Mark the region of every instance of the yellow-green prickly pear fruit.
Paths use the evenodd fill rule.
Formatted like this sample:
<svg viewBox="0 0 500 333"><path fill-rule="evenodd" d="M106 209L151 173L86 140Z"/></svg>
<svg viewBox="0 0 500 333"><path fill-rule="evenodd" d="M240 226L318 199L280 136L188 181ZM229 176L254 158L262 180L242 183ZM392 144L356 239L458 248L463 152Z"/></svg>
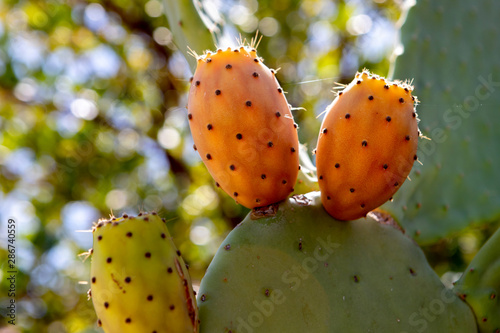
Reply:
<svg viewBox="0 0 500 333"><path fill-rule="evenodd" d="M181 254L176 248L172 241L165 222L154 213L134 217L125 215L121 218L113 218L109 220L101 220L93 226L93 244L91 270L91 295L98 318L98 325L102 327L106 333L135 333L139 332L174 333L198 332L198 322L196 302L189 275Z"/></svg>

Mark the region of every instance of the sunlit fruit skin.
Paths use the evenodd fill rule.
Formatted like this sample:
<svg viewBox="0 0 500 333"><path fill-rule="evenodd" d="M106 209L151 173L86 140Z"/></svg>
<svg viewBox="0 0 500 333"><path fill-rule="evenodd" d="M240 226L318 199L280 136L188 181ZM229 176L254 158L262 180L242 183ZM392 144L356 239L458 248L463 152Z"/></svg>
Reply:
<svg viewBox="0 0 500 333"><path fill-rule="evenodd" d="M93 228L93 243L91 269L91 288L90 293L98 319L97 323L107 333L128 333L145 332L168 333L198 333L198 315L196 302L187 266L173 242L166 226L166 222L155 213L141 214L136 217L125 215L121 217L98 221Z"/></svg>
<svg viewBox="0 0 500 333"><path fill-rule="evenodd" d="M188 119L195 146L203 161L218 186L242 205L251 208L263 206L283 200L291 194L299 171L298 141L297 128L282 89L275 76L275 72L267 67L258 56L256 50L246 47L241 47L236 49L219 50L215 53L208 53L198 58L198 65L190 86L188 105Z"/></svg>
<svg viewBox="0 0 500 333"><path fill-rule="evenodd" d="M392 82L364 71L357 74L354 80L343 90L327 108L325 117L321 125L316 152L316 159L318 178L322 202L328 213L333 217L340 220L352 220L365 216L369 212L389 200L405 181L417 157L417 149L419 136L418 119L415 108L416 100L411 93L413 88L408 84L400 82Z"/></svg>

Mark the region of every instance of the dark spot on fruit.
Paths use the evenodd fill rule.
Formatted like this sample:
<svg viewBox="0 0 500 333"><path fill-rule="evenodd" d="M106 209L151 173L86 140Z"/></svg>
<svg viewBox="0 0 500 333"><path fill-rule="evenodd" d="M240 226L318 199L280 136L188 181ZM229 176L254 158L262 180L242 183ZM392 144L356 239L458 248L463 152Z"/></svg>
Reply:
<svg viewBox="0 0 500 333"><path fill-rule="evenodd" d="M275 114L277 118L278 116L278 119L281 115L280 112L276 112Z"/></svg>
<svg viewBox="0 0 500 333"><path fill-rule="evenodd" d="M250 101L246 101L246 103L245 103L247 107L251 107L252 106L252 102Z"/></svg>
<svg viewBox="0 0 500 333"><path fill-rule="evenodd" d="M486 322L487 320L486 316L485 318L484 316L482 319L483 322Z"/></svg>
<svg viewBox="0 0 500 333"><path fill-rule="evenodd" d="M255 72L251 75L256 78L260 76L259 75L257 72Z"/></svg>
<svg viewBox="0 0 500 333"><path fill-rule="evenodd" d="M404 99L402 98L400 98L399 101L400 103L404 103Z"/></svg>
<svg viewBox="0 0 500 333"><path fill-rule="evenodd" d="M355 283L358 283L359 281L359 279L357 275L353 275L355 276L353 278Z"/></svg>
<svg viewBox="0 0 500 333"><path fill-rule="evenodd" d="M162 239L165 239L166 237L165 233L162 233L161 236Z"/></svg>
<svg viewBox="0 0 500 333"><path fill-rule="evenodd" d="M373 100L374 98L371 94L368 98L369 100Z"/></svg>
<svg viewBox="0 0 500 333"><path fill-rule="evenodd" d="M110 257L109 256L106 260L107 263L111 263L112 262L112 258Z"/></svg>
<svg viewBox="0 0 500 333"><path fill-rule="evenodd" d="M258 63L259 61L259 59L258 58L254 58L254 62Z"/></svg>
<svg viewBox="0 0 500 333"><path fill-rule="evenodd" d="M206 158L209 160L211 160L212 159L211 154L206 154Z"/></svg>
<svg viewBox="0 0 500 333"><path fill-rule="evenodd" d="M127 214L123 214L122 216L124 219L128 218L128 215Z"/></svg>
<svg viewBox="0 0 500 333"><path fill-rule="evenodd" d="M231 249L231 245L230 244L226 244L224 247L225 250L230 250Z"/></svg>
<svg viewBox="0 0 500 333"><path fill-rule="evenodd" d="M227 64L225 68L227 69L231 69L232 67L232 65L231 64Z"/></svg>
<svg viewBox="0 0 500 333"><path fill-rule="evenodd" d="M269 142L268 143L268 147L273 147L273 143L271 141Z"/></svg>
<svg viewBox="0 0 500 333"><path fill-rule="evenodd" d="M152 301L153 300L153 296L152 295L148 295L147 298L148 301Z"/></svg>
<svg viewBox="0 0 500 333"><path fill-rule="evenodd" d="M175 309L175 305L170 305L169 309L172 311Z"/></svg>
<svg viewBox="0 0 500 333"><path fill-rule="evenodd" d="M361 206L361 208L365 208L365 204L363 203L359 206Z"/></svg>
<svg viewBox="0 0 500 333"><path fill-rule="evenodd" d="M233 193L236 198L238 195L238 194L239 193L235 192Z"/></svg>
<svg viewBox="0 0 500 333"><path fill-rule="evenodd" d="M367 146L367 141L365 140L362 141L362 146L365 147Z"/></svg>
<svg viewBox="0 0 500 333"><path fill-rule="evenodd" d="M327 134L327 128L326 128L324 129L323 130L323 134Z"/></svg>
<svg viewBox="0 0 500 333"><path fill-rule="evenodd" d="M339 168L340 166L339 162L338 164L337 162L335 165L335 168Z"/></svg>
<svg viewBox="0 0 500 333"><path fill-rule="evenodd" d="M285 184L283 185L287 184L287 181L286 180L282 180L282 184Z"/></svg>
<svg viewBox="0 0 500 333"><path fill-rule="evenodd" d="M98 241L102 240L102 235L100 235L97 237Z"/></svg>
<svg viewBox="0 0 500 333"><path fill-rule="evenodd" d="M322 180L323 178L323 176L321 174L319 177L319 180Z"/></svg>
<svg viewBox="0 0 500 333"><path fill-rule="evenodd" d="M416 276L416 272L411 268L409 268L409 271L412 276Z"/></svg>
<svg viewBox="0 0 500 333"><path fill-rule="evenodd" d="M143 221L144 220L145 221L149 221L149 218L148 217L144 217Z"/></svg>
<svg viewBox="0 0 500 333"><path fill-rule="evenodd" d="M301 166L299 164L298 169L299 170L301 170Z"/></svg>
<svg viewBox="0 0 500 333"><path fill-rule="evenodd" d="M125 322L128 324L129 323L131 323L131 318L126 318Z"/></svg>
<svg viewBox="0 0 500 333"><path fill-rule="evenodd" d="M388 166L387 164L384 164L383 167L385 170L389 167Z"/></svg>
<svg viewBox="0 0 500 333"><path fill-rule="evenodd" d="M201 82L200 81L196 81L195 84L197 86L199 86Z"/></svg>
<svg viewBox="0 0 500 333"><path fill-rule="evenodd" d="M406 141L409 141L410 140L410 136L408 134L405 138Z"/></svg>
<svg viewBox="0 0 500 333"><path fill-rule="evenodd" d="M104 306L106 309L109 307L109 303L107 302L106 303L105 301Z"/></svg>
<svg viewBox="0 0 500 333"><path fill-rule="evenodd" d="M396 182L394 184L395 187L399 186L399 184L400 183Z"/></svg>
<svg viewBox="0 0 500 333"><path fill-rule="evenodd" d="M193 144L193 147L194 151L197 151L197 148L195 144Z"/></svg>
<svg viewBox="0 0 500 333"><path fill-rule="evenodd" d="M202 294L200 298L200 299L203 303L206 299L206 295L204 294Z"/></svg>
<svg viewBox="0 0 500 333"><path fill-rule="evenodd" d="M237 139L240 140L242 139L242 134L240 133L239 132L236 136Z"/></svg>
<svg viewBox="0 0 500 333"><path fill-rule="evenodd" d="M99 318L97 322L97 323L100 328L102 326L102 322Z"/></svg>
<svg viewBox="0 0 500 333"><path fill-rule="evenodd" d="M339 91L338 96L341 96L343 93L344 92L340 92Z"/></svg>
<svg viewBox="0 0 500 333"><path fill-rule="evenodd" d="M172 273L173 271L174 270L170 267L168 267L167 271L168 273Z"/></svg>
<svg viewBox="0 0 500 333"><path fill-rule="evenodd" d="M417 160L417 155L414 155L413 159L416 160Z"/></svg>
<svg viewBox="0 0 500 333"><path fill-rule="evenodd" d="M414 111L412 114L413 119L414 118L416 117L416 113Z"/></svg>
<svg viewBox="0 0 500 333"><path fill-rule="evenodd" d="M279 88L277 89L279 93L282 93L282 88Z"/></svg>
<svg viewBox="0 0 500 333"><path fill-rule="evenodd" d="M293 125L296 130L298 127L298 126L295 122L294 125Z"/></svg>
<svg viewBox="0 0 500 333"><path fill-rule="evenodd" d="M216 187L220 187L220 184L217 182L215 183Z"/></svg>
<svg viewBox="0 0 500 333"><path fill-rule="evenodd" d="M221 91L217 89L215 92L216 95L220 95L221 93Z"/></svg>
<svg viewBox="0 0 500 333"><path fill-rule="evenodd" d="M345 116L345 119L349 119L350 118L350 114L348 112Z"/></svg>
<svg viewBox="0 0 500 333"><path fill-rule="evenodd" d="M150 252L146 252L145 255L146 258L151 258L151 253Z"/></svg>
<svg viewBox="0 0 500 333"><path fill-rule="evenodd" d="M237 49L235 49L234 52L239 52L239 50Z"/></svg>
<svg viewBox="0 0 500 333"><path fill-rule="evenodd" d="M354 188L350 188L350 192L352 193L356 191L355 190Z"/></svg>
<svg viewBox="0 0 500 333"><path fill-rule="evenodd" d="M389 116L387 116L386 119L387 122L390 122L391 121L391 117Z"/></svg>
<svg viewBox="0 0 500 333"><path fill-rule="evenodd" d="M177 249L176 254L179 256L181 256L181 252L178 250Z"/></svg>
<svg viewBox="0 0 500 333"><path fill-rule="evenodd" d="M193 117L191 113L188 114L188 119L191 120L192 120Z"/></svg>
<svg viewBox="0 0 500 333"><path fill-rule="evenodd" d="M357 84L361 84L361 80L359 80L358 79Z"/></svg>
<svg viewBox="0 0 500 333"><path fill-rule="evenodd" d="M294 147L291 147L291 152L294 153L296 151Z"/></svg>
<svg viewBox="0 0 500 333"><path fill-rule="evenodd" d="M230 170L234 171L235 170L235 166L234 165L230 165Z"/></svg>
<svg viewBox="0 0 500 333"><path fill-rule="evenodd" d="M327 200L331 200L331 197L329 196L327 196Z"/></svg>
<svg viewBox="0 0 500 333"><path fill-rule="evenodd" d="M138 216L142 216L142 212L138 214Z"/></svg>
<svg viewBox="0 0 500 333"><path fill-rule="evenodd" d="M96 281L96 277L92 277L91 281L93 282L91 283L95 283Z"/></svg>
<svg viewBox="0 0 500 333"><path fill-rule="evenodd" d="M212 130L213 128L212 124L207 124L207 128L208 130Z"/></svg>
<svg viewBox="0 0 500 333"><path fill-rule="evenodd" d="M126 277L124 281L127 283L130 283L131 282L131 278L130 277Z"/></svg>
<svg viewBox="0 0 500 333"><path fill-rule="evenodd" d="M294 192L294 188L291 188L290 192Z"/></svg>
<svg viewBox="0 0 500 333"><path fill-rule="evenodd" d="M389 89L389 85L385 84L387 85L384 85L385 90L386 89Z"/></svg>
<svg viewBox="0 0 500 333"><path fill-rule="evenodd" d="M262 174L261 177L262 179L266 179L266 175L264 174Z"/></svg>
<svg viewBox="0 0 500 333"><path fill-rule="evenodd" d="M207 60L207 63L211 63L212 61L212 59L211 58L207 58L206 62Z"/></svg>
<svg viewBox="0 0 500 333"><path fill-rule="evenodd" d="M403 89L407 92L409 92L409 89L406 87Z"/></svg>
<svg viewBox="0 0 500 333"><path fill-rule="evenodd" d="M256 201L256 203L260 203L260 199L257 198Z"/></svg>
<svg viewBox="0 0 500 333"><path fill-rule="evenodd" d="M274 69L270 69L271 73L274 75L275 74L275 70Z"/></svg>

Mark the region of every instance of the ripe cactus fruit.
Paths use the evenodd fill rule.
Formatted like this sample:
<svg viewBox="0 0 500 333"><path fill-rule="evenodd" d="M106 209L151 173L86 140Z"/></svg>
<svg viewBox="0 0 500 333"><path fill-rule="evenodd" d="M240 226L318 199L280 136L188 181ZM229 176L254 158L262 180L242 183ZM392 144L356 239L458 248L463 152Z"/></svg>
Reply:
<svg viewBox="0 0 500 333"><path fill-rule="evenodd" d="M486 242L473 259L468 267L454 288L458 295L470 305L474 312L478 325L480 333L500 332L500 229L498 229L492 237Z"/></svg>
<svg viewBox="0 0 500 333"><path fill-rule="evenodd" d="M284 199L292 192L299 170L299 148L297 131L290 108L275 76L275 72L263 64L255 49L247 46L242 46L236 49L219 50L215 53L207 53L203 56L198 57L198 65L189 90L188 111L189 124L197 150L206 166L218 185L239 203L249 208L264 206Z"/></svg>
<svg viewBox="0 0 500 333"><path fill-rule="evenodd" d="M350 220L362 217L391 198L406 179L416 158L419 133L415 108L416 100L411 94L412 88L408 83L392 82L364 71L357 74L355 78L335 99L326 110L326 115L322 123L316 151L317 172L323 205L330 215L340 220Z"/></svg>
<svg viewBox="0 0 500 333"><path fill-rule="evenodd" d="M228 235L219 248L202 281L198 295L201 332L394 332L439 332L472 333L477 332L474 316L470 308L450 290L446 289L428 263L420 248L400 231L373 214L362 220L341 222L330 217L321 206L319 192L293 197L281 203L274 215L256 220L250 215Z"/></svg>
<svg viewBox="0 0 500 333"><path fill-rule="evenodd" d="M154 213L132 217L125 215L121 218L113 218L109 220L100 220L93 228L93 244L91 270L91 294L99 325L108 333L147 332L165 333L176 332L198 332L197 309L189 275L184 262L172 241L165 223Z"/></svg>

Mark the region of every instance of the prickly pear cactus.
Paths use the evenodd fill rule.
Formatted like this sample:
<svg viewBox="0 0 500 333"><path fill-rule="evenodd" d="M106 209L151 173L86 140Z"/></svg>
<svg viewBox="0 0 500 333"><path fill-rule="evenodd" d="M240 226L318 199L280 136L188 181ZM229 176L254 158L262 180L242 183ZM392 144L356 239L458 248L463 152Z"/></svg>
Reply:
<svg viewBox="0 0 500 333"><path fill-rule="evenodd" d="M235 49L220 50L198 57L198 65L190 87L188 105L188 119L195 146L207 168L219 186L239 203L249 208L264 206L285 199L293 191L299 169L299 147L296 125L282 89L275 76L275 72L264 65L255 48L242 46Z"/></svg>
<svg viewBox="0 0 500 333"><path fill-rule="evenodd" d="M472 308L476 316L479 328L479 332L483 333L500 332L500 228L483 246L473 260L461 278L456 284L455 289L462 299L464 299Z"/></svg>
<svg viewBox="0 0 500 333"><path fill-rule="evenodd" d="M383 208L393 213L406 229L407 233L421 243L428 243L461 230L468 225L491 222L500 216L500 161L498 144L500 140L500 112L500 60L497 41L500 37L500 2L492 0L465 1L447 0L442 1L420 0L410 11L402 29L403 55L399 56L395 64L394 77L416 78L413 83L422 103L418 106L422 134L432 139L420 141L418 156L423 165L415 165L410 175L411 181L407 181L395 197L393 203L386 204Z"/></svg>
<svg viewBox="0 0 500 333"><path fill-rule="evenodd" d="M102 327L106 333L149 332L165 333L178 332L198 332L197 308L188 272L180 253L174 246L165 224L155 213L134 217L125 215L121 218L100 221L93 227L93 244L91 270L91 295L98 318L98 325Z"/></svg>
<svg viewBox="0 0 500 333"><path fill-rule="evenodd" d="M385 219L371 217L350 222L341 222L330 217L323 208L317 192L291 198L280 204L277 211L255 211L230 233L220 247L201 284L198 296L201 324L200 329L204 332L422 332L476 332L475 320L470 308L451 291L446 289L428 264L423 253L415 243L392 226L384 223ZM253 220L262 213L268 217Z"/></svg>
<svg viewBox="0 0 500 333"><path fill-rule="evenodd" d="M165 13L174 42L190 64L192 71L196 69L196 61L188 55L190 48L198 52L202 52L207 49L210 49L220 33L220 23L213 20L206 12L201 1L185 0L163 0ZM212 7L212 11L216 10Z"/></svg>
<svg viewBox="0 0 500 333"><path fill-rule="evenodd" d="M321 191L322 202L329 214L340 220L351 220L366 216L367 213L389 200L405 181L417 157L417 149L419 137L418 120L415 108L416 100L412 94L413 86L402 82L392 82L367 71L357 74L353 81L344 89L340 91L334 100L327 108L325 117L322 123L317 145L316 160L319 184Z"/></svg>

